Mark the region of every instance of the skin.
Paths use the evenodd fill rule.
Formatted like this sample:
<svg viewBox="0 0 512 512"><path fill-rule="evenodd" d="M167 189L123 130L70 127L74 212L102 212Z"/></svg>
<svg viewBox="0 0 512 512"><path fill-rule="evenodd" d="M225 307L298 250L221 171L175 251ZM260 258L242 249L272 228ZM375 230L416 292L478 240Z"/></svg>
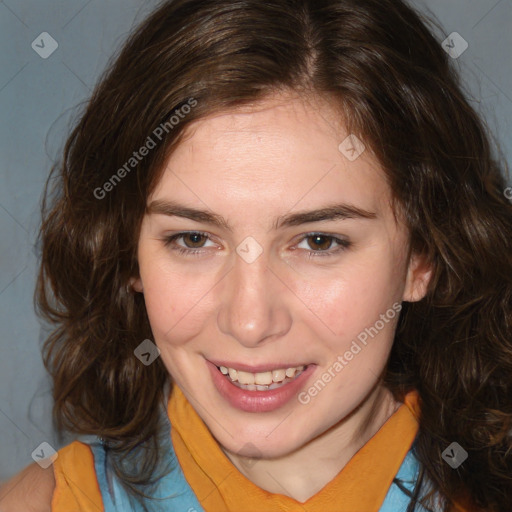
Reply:
<svg viewBox="0 0 512 512"><path fill-rule="evenodd" d="M233 464L251 481L268 492L285 494L303 503L319 491L339 473L349 460L378 430L400 405L380 381L390 352L398 315L387 324L316 397L305 405L294 399L273 412L251 413L233 408L217 391L206 368L205 359L227 359L254 365L273 362L314 363L318 365L307 386L311 385L348 349L359 333L376 322L395 303L420 300L424 296L431 271L420 256L409 256L409 237L406 227L395 219L390 206L391 193L379 164L368 149L352 163L337 148L348 134L332 106L323 100L288 94L274 95L256 105L204 118L190 125L187 137L168 160L164 173L148 202L172 201L221 215L233 229L154 212L144 215L138 249L140 276L132 281L133 288L144 295L152 330L166 367ZM274 219L289 213L318 209L341 201L375 213L376 219L335 219L275 229ZM236 253L237 246L250 235L264 252L250 265ZM183 237L166 246L163 238L184 231L206 232L211 239ZM306 238L312 231L349 240L353 245L343 251L335 240ZM198 255L181 255L171 247L198 248ZM247 457L259 457L257 464L243 465Z"/></svg>
<svg viewBox="0 0 512 512"><path fill-rule="evenodd" d="M0 510L3 512L50 512L53 494L56 483L52 467L43 470L37 463L33 463L25 468L25 469L0 486Z"/></svg>

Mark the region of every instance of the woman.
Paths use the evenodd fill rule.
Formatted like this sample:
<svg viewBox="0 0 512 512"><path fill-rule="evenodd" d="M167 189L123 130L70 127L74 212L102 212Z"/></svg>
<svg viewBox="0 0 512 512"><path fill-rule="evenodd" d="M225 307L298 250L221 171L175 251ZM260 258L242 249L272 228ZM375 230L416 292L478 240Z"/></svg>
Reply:
<svg viewBox="0 0 512 512"><path fill-rule="evenodd" d="M57 326L45 344L45 363L54 380L55 415L60 428L94 436L89 442L75 442L62 449L34 492L25 492L23 483L42 474L33 468L18 477L8 505L27 502L54 510L325 511L506 511L512 501L511 468L511 253L512 207L503 194L506 187L499 165L492 159L485 127L463 96L449 58L418 15L401 1L363 0L239 0L182 0L166 2L136 31L100 84L68 141L55 190L48 192L42 227L43 256L38 289L39 310Z"/></svg>

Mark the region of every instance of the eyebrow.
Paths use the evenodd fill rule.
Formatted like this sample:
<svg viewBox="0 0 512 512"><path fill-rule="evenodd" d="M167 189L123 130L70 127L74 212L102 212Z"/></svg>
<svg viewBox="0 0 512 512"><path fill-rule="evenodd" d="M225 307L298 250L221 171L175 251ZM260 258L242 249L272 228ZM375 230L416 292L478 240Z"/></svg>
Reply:
<svg viewBox="0 0 512 512"><path fill-rule="evenodd" d="M377 214L358 207L354 205L340 203L326 206L318 209L287 214L275 219L272 225L273 229L277 229L316 222L327 221L351 219L377 219ZM229 231L234 231L229 223L221 216L215 213L186 206L173 201L155 200L150 203L147 209L147 214L157 214L184 218L198 222L224 228Z"/></svg>

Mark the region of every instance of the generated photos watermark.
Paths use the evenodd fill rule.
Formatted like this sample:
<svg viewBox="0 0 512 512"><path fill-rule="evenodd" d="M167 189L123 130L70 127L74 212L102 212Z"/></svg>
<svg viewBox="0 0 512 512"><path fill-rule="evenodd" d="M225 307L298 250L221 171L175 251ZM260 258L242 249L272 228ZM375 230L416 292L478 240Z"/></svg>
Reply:
<svg viewBox="0 0 512 512"><path fill-rule="evenodd" d="M159 348L149 339L145 339L143 342L138 345L134 351L135 356L146 366L150 365L159 357L161 353Z"/></svg>
<svg viewBox="0 0 512 512"><path fill-rule="evenodd" d="M456 442L452 442L442 453L442 457L448 465L450 465L453 469L457 469L459 466L463 464L468 457L468 453L461 445Z"/></svg>
<svg viewBox="0 0 512 512"><path fill-rule="evenodd" d="M47 442L42 442L39 446L32 451L31 456L34 461L43 469L48 469L58 457L58 452Z"/></svg>
<svg viewBox="0 0 512 512"><path fill-rule="evenodd" d="M361 352L363 348L367 346L369 337L374 338L385 326L391 320L395 318L397 314L401 311L402 307L401 303L394 303L385 313L380 315L380 319L375 322L371 327L366 328L358 334L357 341L353 340L349 350L345 351L343 355L339 355L330 367L315 381L315 383L306 390L298 394L298 400L301 404L306 405L326 387L326 385L334 379L349 363L355 356Z"/></svg>
<svg viewBox="0 0 512 512"><path fill-rule="evenodd" d="M175 110L168 120L162 123L153 130L152 134L148 136L144 143L138 150L133 152L132 156L100 187L94 189L93 194L95 198L100 200L105 198L132 170L136 168L141 161L157 146L158 142L162 141L164 135L168 133L185 118L198 103L196 99L190 98L187 103Z"/></svg>

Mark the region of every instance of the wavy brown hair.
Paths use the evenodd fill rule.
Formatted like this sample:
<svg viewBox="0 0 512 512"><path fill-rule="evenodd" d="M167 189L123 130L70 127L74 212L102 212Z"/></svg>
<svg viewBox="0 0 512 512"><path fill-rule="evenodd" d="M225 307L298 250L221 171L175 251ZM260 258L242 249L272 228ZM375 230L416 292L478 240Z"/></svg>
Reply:
<svg viewBox="0 0 512 512"><path fill-rule="evenodd" d="M135 477L116 464L116 471L132 494L140 499L138 486L150 482L160 461L157 438L159 430L158 408L169 375L160 359L145 367L134 355L134 348L152 335L142 296L130 290L129 279L138 275L136 247L147 198L158 182L165 163L191 121L261 100L277 92L292 91L324 97L344 113L347 129L363 140L381 164L393 194L393 207L402 213L410 233L411 251L426 255L434 270L425 299L404 305L384 381L399 401L411 388L419 391L421 410L420 426L414 449L422 470L409 509L419 500L432 507L434 496L420 498L423 483L435 494L445 512L460 499L476 510L509 512L512 500L512 206L504 196L506 163L500 163L491 153L489 129L470 105L455 69L434 33L440 26L398 0L166 0L130 37L97 86L66 144L61 164L54 167L43 206L42 259L36 296L39 311L55 325L44 346L44 362L54 381L54 414L59 430L102 436L117 455L129 454L137 447L145 446L144 466ZM128 172L100 198L97 192L146 142L149 135L192 98L198 103ZM456 471L443 461L441 453L454 440L470 454Z"/></svg>

